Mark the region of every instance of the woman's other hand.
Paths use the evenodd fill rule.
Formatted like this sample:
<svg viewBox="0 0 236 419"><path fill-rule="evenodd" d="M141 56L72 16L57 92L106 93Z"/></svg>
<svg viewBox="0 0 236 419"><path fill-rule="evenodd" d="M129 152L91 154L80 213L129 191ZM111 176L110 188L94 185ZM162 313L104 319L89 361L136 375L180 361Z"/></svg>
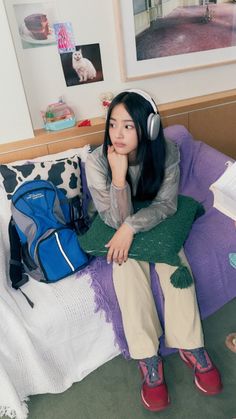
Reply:
<svg viewBox="0 0 236 419"><path fill-rule="evenodd" d="M128 156L124 154L119 154L115 151L114 146L110 145L112 146L108 146L108 152L107 156L109 164L111 169L112 175L112 181L113 185L117 187L122 188L125 186L126 180L126 176L128 168Z"/></svg>
<svg viewBox="0 0 236 419"><path fill-rule="evenodd" d="M107 262L109 263L113 261L114 262L121 264L126 261L128 257L128 253L133 240L134 233L132 228L127 224L123 223L113 236L112 239L104 246L109 249L107 255Z"/></svg>

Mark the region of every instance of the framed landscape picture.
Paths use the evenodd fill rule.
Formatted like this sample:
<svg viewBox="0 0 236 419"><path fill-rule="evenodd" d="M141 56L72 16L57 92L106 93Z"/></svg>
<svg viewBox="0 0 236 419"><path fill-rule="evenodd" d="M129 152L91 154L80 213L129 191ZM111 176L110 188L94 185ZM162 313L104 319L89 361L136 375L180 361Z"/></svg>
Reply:
<svg viewBox="0 0 236 419"><path fill-rule="evenodd" d="M186 0L183 7L183 2L179 0L113 0L120 56L122 78L124 81L150 77L178 72L188 71L201 68L226 64L236 62L236 5L232 2L225 3L202 0Z"/></svg>

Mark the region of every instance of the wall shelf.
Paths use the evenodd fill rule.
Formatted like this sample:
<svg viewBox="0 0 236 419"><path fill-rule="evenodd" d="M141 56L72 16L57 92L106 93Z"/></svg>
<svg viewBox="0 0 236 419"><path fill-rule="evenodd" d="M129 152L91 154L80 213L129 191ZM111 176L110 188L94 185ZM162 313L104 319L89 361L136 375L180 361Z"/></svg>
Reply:
<svg viewBox="0 0 236 419"><path fill-rule="evenodd" d="M44 129L35 130L34 132L35 136L33 138L2 144L0 146L0 159L1 163L5 163L23 159L31 159L39 156L56 153L71 148L81 147L89 143L93 145L101 144L103 140L105 125L105 119L101 117L91 118L91 126L80 127L76 126L68 129L52 132L45 131Z"/></svg>

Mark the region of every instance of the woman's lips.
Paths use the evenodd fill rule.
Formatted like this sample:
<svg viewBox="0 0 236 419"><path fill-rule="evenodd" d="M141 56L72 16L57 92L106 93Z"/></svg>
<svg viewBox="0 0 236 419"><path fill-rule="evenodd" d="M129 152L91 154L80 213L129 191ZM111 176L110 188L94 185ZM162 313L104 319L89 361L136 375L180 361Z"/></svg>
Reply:
<svg viewBox="0 0 236 419"><path fill-rule="evenodd" d="M124 143L117 143L117 142L113 145L118 148L122 148L126 146L125 145Z"/></svg>

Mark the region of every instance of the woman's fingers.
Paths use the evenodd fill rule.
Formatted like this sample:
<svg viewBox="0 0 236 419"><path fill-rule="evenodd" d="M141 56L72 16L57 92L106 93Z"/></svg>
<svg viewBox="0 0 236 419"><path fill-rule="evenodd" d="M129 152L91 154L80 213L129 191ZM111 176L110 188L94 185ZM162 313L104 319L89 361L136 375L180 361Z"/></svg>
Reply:
<svg viewBox="0 0 236 419"><path fill-rule="evenodd" d="M120 265L128 259L128 252L125 253L123 250L117 251L119 250L112 250L110 249L107 255L107 263L109 263L114 262L119 264Z"/></svg>
<svg viewBox="0 0 236 419"><path fill-rule="evenodd" d="M120 250L116 249L113 251L113 255L112 258L113 262L119 263L118 262L119 251Z"/></svg>
<svg viewBox="0 0 236 419"><path fill-rule="evenodd" d="M124 256L123 261L126 262L128 258L128 249L127 249L125 250L124 251Z"/></svg>
<svg viewBox="0 0 236 419"><path fill-rule="evenodd" d="M107 149L109 155L111 153L114 152L114 146L112 145L108 145L108 151Z"/></svg>
<svg viewBox="0 0 236 419"><path fill-rule="evenodd" d="M115 249L112 247L110 247L107 254L107 263L115 262L116 263L121 264L125 261L127 260L128 256L128 251L124 251L123 249Z"/></svg>
<svg viewBox="0 0 236 419"><path fill-rule="evenodd" d="M123 249L119 251L118 256L118 260L117 261L120 266L124 261L124 253Z"/></svg>
<svg viewBox="0 0 236 419"><path fill-rule="evenodd" d="M118 258L118 252L120 251L112 246L110 246L110 247L107 254L107 262L109 263L113 262L117 262Z"/></svg>
<svg viewBox="0 0 236 419"><path fill-rule="evenodd" d="M107 263L111 263L112 262L113 254L113 249L114 248L110 247L107 254Z"/></svg>

